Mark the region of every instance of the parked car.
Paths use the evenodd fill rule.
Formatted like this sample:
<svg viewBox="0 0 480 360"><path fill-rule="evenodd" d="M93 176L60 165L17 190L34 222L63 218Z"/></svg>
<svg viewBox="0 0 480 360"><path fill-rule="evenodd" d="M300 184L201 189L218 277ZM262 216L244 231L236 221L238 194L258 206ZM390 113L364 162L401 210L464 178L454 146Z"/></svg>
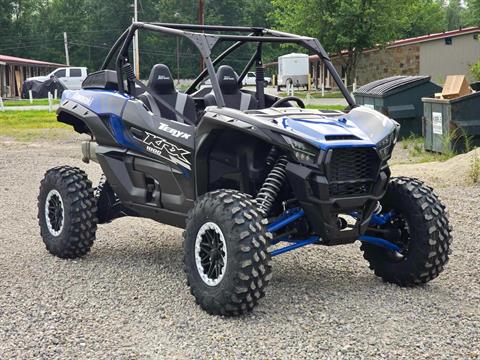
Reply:
<svg viewBox="0 0 480 360"><path fill-rule="evenodd" d="M255 72L248 72L241 83L245 86L255 86L256 84L256 76ZM267 85L271 83L271 78L269 77L264 76L264 81L266 86Z"/></svg>
<svg viewBox="0 0 480 360"><path fill-rule="evenodd" d="M58 68L47 75L43 76L39 76L27 78L25 82L32 81L39 81L43 82L48 80L54 77L58 78L64 87L69 90L80 90L82 82L87 76L87 67L64 67L62 68Z"/></svg>

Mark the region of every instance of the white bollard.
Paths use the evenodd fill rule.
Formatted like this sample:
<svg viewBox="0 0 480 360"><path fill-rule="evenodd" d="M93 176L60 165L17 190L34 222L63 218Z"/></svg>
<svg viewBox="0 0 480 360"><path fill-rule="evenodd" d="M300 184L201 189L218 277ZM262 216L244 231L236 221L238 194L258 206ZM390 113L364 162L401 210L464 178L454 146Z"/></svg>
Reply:
<svg viewBox="0 0 480 360"><path fill-rule="evenodd" d="M54 99L56 100L58 95L58 91L56 88L54 91Z"/></svg>
<svg viewBox="0 0 480 360"><path fill-rule="evenodd" d="M53 108L52 110L52 95L49 91L48 94L48 112L52 112Z"/></svg>
<svg viewBox="0 0 480 360"><path fill-rule="evenodd" d="M0 109L1 111L5 111L5 110L2 98L0 96Z"/></svg>
<svg viewBox="0 0 480 360"><path fill-rule="evenodd" d="M33 104L33 95L32 90L29 90L29 98L30 104Z"/></svg>
<svg viewBox="0 0 480 360"><path fill-rule="evenodd" d="M311 97L310 92L307 92L305 100L305 104L308 105L310 104Z"/></svg>
<svg viewBox="0 0 480 360"><path fill-rule="evenodd" d="M323 81L322 80L321 91L321 96L324 97L325 95L325 85Z"/></svg>

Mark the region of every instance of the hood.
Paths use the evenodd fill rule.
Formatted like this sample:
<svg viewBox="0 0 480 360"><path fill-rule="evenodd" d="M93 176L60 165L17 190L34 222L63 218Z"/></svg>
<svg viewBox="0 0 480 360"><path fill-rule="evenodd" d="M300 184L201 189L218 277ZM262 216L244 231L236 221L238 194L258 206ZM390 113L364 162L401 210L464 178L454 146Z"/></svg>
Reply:
<svg viewBox="0 0 480 360"><path fill-rule="evenodd" d="M395 121L374 110L363 107L356 107L347 114L339 111L310 111L302 113L298 112L283 116L275 119L279 127L289 132L296 137L306 141L320 148L345 147L351 146L364 147L369 147L373 146L389 134L394 131L397 125Z"/></svg>
<svg viewBox="0 0 480 360"><path fill-rule="evenodd" d="M37 76L35 77L30 77L25 80L27 81L47 81L49 78L49 76Z"/></svg>

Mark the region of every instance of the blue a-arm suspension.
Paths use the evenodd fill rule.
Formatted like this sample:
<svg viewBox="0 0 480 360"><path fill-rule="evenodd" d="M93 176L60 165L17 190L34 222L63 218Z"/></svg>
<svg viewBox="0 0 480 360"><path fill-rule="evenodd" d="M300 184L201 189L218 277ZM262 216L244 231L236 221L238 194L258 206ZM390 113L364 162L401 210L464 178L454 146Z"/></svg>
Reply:
<svg viewBox="0 0 480 360"><path fill-rule="evenodd" d="M287 211L271 223L267 225L267 232L274 233L284 228L290 224L304 216L304 210L299 208L294 208ZM287 236L283 237L279 237L273 241L272 245L282 242L290 242L291 244L281 248L270 251L271 256L275 256L312 244L320 242L321 239L317 236L313 236L303 240L292 240ZM380 238L371 236L363 235L358 240L387 249L392 251L401 252L401 248L395 244L387 240ZM378 215L376 214L372 215L370 223L371 226L379 225L381 226L387 224L394 216L393 212L389 212L387 213ZM355 217L356 213L351 215Z"/></svg>

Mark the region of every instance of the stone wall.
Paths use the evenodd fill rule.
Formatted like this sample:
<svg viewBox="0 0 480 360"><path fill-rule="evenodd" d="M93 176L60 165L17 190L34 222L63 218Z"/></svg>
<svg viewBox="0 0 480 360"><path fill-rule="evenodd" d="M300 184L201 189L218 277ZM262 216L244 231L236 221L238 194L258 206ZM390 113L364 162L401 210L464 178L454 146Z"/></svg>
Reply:
<svg viewBox="0 0 480 360"><path fill-rule="evenodd" d="M420 72L420 47L417 45L406 45L397 47L384 49L367 51L361 54L357 67L357 71L356 75L357 81L357 85L360 86L375 80L397 75L418 75ZM332 60L339 73L343 77L342 66L343 62L341 57L334 57Z"/></svg>

